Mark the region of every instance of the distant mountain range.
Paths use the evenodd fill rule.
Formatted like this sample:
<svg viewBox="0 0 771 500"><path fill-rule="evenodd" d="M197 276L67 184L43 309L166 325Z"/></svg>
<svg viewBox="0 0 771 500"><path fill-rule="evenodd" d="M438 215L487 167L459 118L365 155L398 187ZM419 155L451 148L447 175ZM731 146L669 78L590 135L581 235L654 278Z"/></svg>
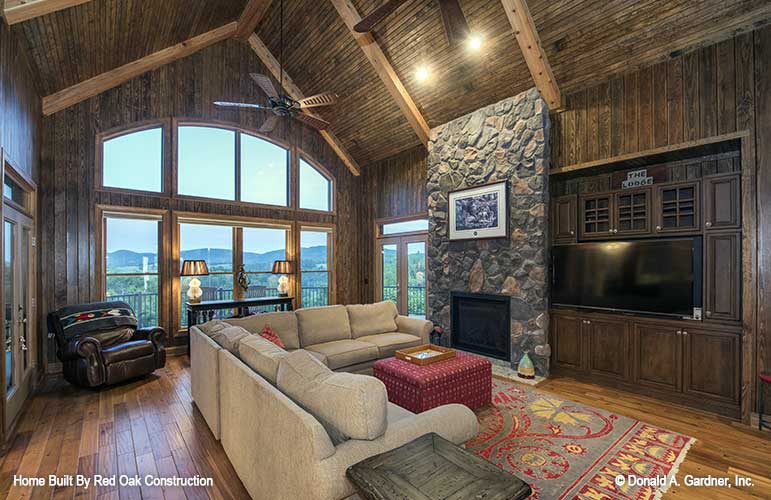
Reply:
<svg viewBox="0 0 771 500"><path fill-rule="evenodd" d="M143 253L126 250L118 250L107 254L110 267L115 268L141 267L145 258L148 258L148 266L156 263L157 257L156 253ZM213 249L199 248L180 252L181 260L205 260L208 266L226 265L232 263L231 250L221 249ZM276 250L264 253L245 252L243 257L246 270L267 269L271 267L274 261L284 258L284 250ZM321 245L302 249L302 261L324 261L327 248Z"/></svg>

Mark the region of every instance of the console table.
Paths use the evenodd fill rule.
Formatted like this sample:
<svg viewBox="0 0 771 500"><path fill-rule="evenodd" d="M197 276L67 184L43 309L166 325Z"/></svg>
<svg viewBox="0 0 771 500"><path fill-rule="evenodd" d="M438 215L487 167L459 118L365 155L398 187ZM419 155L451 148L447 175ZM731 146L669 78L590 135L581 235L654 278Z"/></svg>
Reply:
<svg viewBox="0 0 771 500"><path fill-rule="evenodd" d="M290 311L293 307L293 297L285 296L287 297L263 297L227 300L202 301L196 303L186 302L187 317L188 321L188 328L198 324L200 320L207 321L212 319L215 311L231 309L238 310L234 317L242 317L247 316L249 307L268 306L273 305L278 306L280 311ZM187 346L188 344L188 354L190 350L190 336L188 335Z"/></svg>

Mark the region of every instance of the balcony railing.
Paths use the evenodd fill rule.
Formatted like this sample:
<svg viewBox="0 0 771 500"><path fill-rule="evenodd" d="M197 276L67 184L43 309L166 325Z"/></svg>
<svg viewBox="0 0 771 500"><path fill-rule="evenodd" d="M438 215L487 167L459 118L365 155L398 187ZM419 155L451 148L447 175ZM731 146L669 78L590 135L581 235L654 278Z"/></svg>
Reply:
<svg viewBox="0 0 771 500"><path fill-rule="evenodd" d="M413 315L424 316L426 313L425 298L425 286L407 286L408 300L408 315ZM394 302L398 302L397 295L398 291L398 287L394 286L384 286L382 291L383 293L383 300L391 300Z"/></svg>
<svg viewBox="0 0 771 500"><path fill-rule="evenodd" d="M148 327L159 325L158 314L158 293L145 292L126 294L110 294L108 290L108 299L115 301L122 301L128 303L134 311L137 318L139 327Z"/></svg>

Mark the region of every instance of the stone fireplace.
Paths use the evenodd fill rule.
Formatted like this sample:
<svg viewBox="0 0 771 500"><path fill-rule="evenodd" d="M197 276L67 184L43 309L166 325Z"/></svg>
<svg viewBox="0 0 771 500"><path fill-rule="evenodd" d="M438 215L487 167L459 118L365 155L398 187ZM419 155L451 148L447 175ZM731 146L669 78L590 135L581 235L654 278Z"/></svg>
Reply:
<svg viewBox="0 0 771 500"><path fill-rule="evenodd" d="M451 345L459 349L480 354L498 359L510 361L510 301L509 296L459 292L451 292Z"/></svg>
<svg viewBox="0 0 771 500"><path fill-rule="evenodd" d="M471 113L432 130L428 148L428 177L427 181L429 228L427 255L428 305L429 319L445 327L445 338L458 343L455 327L464 321L453 317L453 297L464 293L504 297L508 307L508 326L498 327L509 340L508 352L499 348L492 357L507 357L514 369L525 351L529 352L538 375L547 376L549 359L547 301L547 208L548 108L537 91L533 89ZM448 192L501 180L508 180L510 234L508 238L481 240L449 241ZM486 348L500 345L500 339L466 339L458 347L469 347L469 343L486 344Z"/></svg>

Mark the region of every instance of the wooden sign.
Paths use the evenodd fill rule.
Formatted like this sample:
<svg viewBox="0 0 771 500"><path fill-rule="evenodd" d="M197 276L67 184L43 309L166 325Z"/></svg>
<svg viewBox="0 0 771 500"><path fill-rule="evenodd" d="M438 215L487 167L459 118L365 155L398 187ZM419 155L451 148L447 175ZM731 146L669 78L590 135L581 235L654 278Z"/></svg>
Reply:
<svg viewBox="0 0 771 500"><path fill-rule="evenodd" d="M622 189L628 189L651 185L654 183L654 179L652 176L648 176L647 169L638 170L627 172L627 176L625 180L622 181L621 185Z"/></svg>

